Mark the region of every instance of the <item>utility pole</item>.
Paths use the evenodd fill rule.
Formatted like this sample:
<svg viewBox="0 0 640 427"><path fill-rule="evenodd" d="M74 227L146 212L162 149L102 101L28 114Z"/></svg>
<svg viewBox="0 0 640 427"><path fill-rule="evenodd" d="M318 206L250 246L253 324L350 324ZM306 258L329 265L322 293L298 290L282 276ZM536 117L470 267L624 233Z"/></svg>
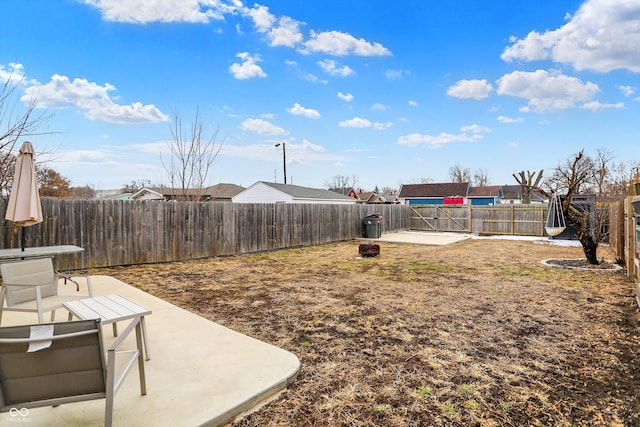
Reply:
<svg viewBox="0 0 640 427"><path fill-rule="evenodd" d="M286 143L284 142L280 143L276 143L275 146L276 147L280 147L278 146L282 145L283 151L283 159L284 179L284 184L287 184L287 180L286 163Z"/></svg>

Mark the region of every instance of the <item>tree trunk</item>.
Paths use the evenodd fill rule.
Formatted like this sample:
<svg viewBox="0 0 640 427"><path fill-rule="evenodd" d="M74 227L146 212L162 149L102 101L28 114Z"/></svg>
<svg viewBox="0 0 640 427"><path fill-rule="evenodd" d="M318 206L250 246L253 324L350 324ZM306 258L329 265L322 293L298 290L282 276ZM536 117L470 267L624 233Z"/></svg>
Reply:
<svg viewBox="0 0 640 427"><path fill-rule="evenodd" d="M597 257L597 251L598 245L593 238L589 235L585 233L580 233L580 237L579 240L583 248L584 253L588 264L595 265L599 264Z"/></svg>

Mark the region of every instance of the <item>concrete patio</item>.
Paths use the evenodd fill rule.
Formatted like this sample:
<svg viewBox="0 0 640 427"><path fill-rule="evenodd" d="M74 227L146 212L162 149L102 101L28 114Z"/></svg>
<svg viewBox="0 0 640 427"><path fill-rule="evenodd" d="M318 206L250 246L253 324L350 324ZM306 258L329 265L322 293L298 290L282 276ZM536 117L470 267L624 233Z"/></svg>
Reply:
<svg viewBox="0 0 640 427"><path fill-rule="evenodd" d="M299 359L289 352L233 331L191 313L108 276L92 276L94 296L113 294L119 294L152 310L153 314L146 317L147 330L151 359L145 363L147 386L147 396L140 396L137 367L131 371L116 395L113 417L115 426L217 426L225 424L271 400L295 380L300 367ZM20 425L24 422L31 426L98 426L104 423L105 400L97 400L29 410L28 415L0 413L0 425ZM4 312L1 326L37 323L37 315L33 313ZM77 295L73 284L61 285L60 292ZM103 327L108 346L113 340L111 326ZM66 321L66 312L62 309L57 312L56 321ZM135 336L131 335L124 348L135 348ZM81 281L81 290L86 289ZM125 323L118 328L123 330Z"/></svg>

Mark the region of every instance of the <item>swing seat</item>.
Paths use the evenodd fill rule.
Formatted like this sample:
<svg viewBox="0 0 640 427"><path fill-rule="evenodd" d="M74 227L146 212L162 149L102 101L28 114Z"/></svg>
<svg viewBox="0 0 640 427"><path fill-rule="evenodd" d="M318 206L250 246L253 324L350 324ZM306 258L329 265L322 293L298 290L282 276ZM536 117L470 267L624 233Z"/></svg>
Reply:
<svg viewBox="0 0 640 427"><path fill-rule="evenodd" d="M559 235L567 228L565 227L545 227L546 234L552 237L554 237Z"/></svg>

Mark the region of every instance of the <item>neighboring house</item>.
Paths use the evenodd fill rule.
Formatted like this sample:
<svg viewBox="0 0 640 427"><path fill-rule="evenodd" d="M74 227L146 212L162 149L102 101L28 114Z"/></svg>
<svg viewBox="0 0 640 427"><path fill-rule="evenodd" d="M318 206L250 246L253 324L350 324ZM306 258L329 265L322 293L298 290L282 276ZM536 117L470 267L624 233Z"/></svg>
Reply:
<svg viewBox="0 0 640 427"><path fill-rule="evenodd" d="M381 201L381 203L388 204L398 204L399 202L398 196L395 194L383 194L378 196Z"/></svg>
<svg viewBox="0 0 640 427"><path fill-rule="evenodd" d="M232 198L238 194L245 190L245 187L233 184L225 183L221 183L208 187L206 193L209 201L222 201L231 202Z"/></svg>
<svg viewBox="0 0 640 427"><path fill-rule="evenodd" d="M346 187L342 188L329 188L329 191L337 192L338 193L353 198L357 200L360 200L358 193L356 192L354 188L350 187Z"/></svg>
<svg viewBox="0 0 640 427"><path fill-rule="evenodd" d="M398 203L397 197L396 195L386 194L380 194L373 192L369 199L367 201L368 204L394 204Z"/></svg>
<svg viewBox="0 0 640 427"><path fill-rule="evenodd" d="M147 188L143 188L132 194L130 198L132 200L164 200L163 196L160 192Z"/></svg>
<svg viewBox="0 0 640 427"><path fill-rule="evenodd" d="M522 194L523 190L521 185L505 185L501 186L502 192L501 204L522 204L523 199ZM530 200L532 204L546 203L548 199L538 191L533 190L530 196Z"/></svg>
<svg viewBox="0 0 640 427"><path fill-rule="evenodd" d="M311 188L288 184L274 183L259 181L249 187L232 198L232 202L237 203L301 203L355 204L358 200L329 190Z"/></svg>
<svg viewBox="0 0 640 427"><path fill-rule="evenodd" d="M185 190L177 188L156 188L155 190L162 193L164 199L169 201L174 200L192 200L199 197L199 201L213 201L217 202L222 201L230 202L232 197L242 192L245 188L234 184L224 183L220 183L203 189L187 189Z"/></svg>
<svg viewBox="0 0 640 427"><path fill-rule="evenodd" d="M233 184L220 183L203 189L191 189L181 190L183 189L161 187L159 188L148 188L144 187L134 193L123 193L114 195L108 198L116 200L156 200L177 201L192 200L199 197L199 201L214 202L231 202L232 197L243 191L244 187Z"/></svg>
<svg viewBox="0 0 640 427"><path fill-rule="evenodd" d="M370 204L395 204L399 203L398 198L397 200L397 195L391 194L380 194L374 191L372 192L359 192L358 195L359 200L363 203Z"/></svg>
<svg viewBox="0 0 640 427"><path fill-rule="evenodd" d="M113 200L131 200L131 198L133 194L128 192L126 193L122 193L113 195L106 197L106 199Z"/></svg>
<svg viewBox="0 0 640 427"><path fill-rule="evenodd" d="M435 204L466 204L467 200L466 198L470 185L468 182L463 183L438 183L416 184L402 184L398 198L402 204L416 205Z"/></svg>
<svg viewBox="0 0 640 427"><path fill-rule="evenodd" d="M363 203L373 203L370 201L376 197L376 196L375 192L364 192L362 191L357 194L358 195L358 199Z"/></svg>
<svg viewBox="0 0 640 427"><path fill-rule="evenodd" d="M491 206L501 204L502 190L501 186L478 186L476 187L470 187L468 191L467 196L469 203L473 206Z"/></svg>

